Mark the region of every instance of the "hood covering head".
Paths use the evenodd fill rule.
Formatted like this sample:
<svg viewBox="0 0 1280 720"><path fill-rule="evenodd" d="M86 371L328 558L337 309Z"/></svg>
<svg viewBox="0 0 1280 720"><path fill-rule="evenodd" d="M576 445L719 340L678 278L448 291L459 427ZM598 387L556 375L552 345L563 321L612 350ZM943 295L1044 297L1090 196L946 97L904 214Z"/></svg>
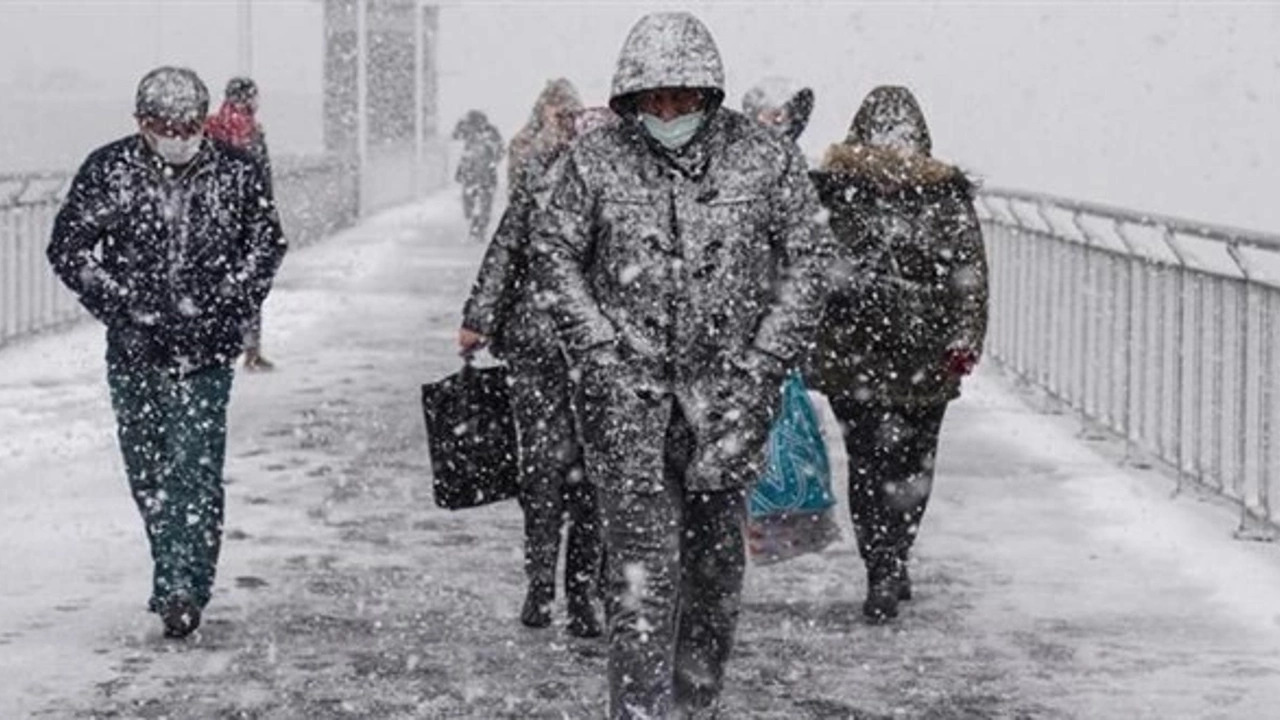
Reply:
<svg viewBox="0 0 1280 720"><path fill-rule="evenodd" d="M659 12L642 17L632 28L619 55L611 92L610 107L621 116L634 113L635 95L643 91L664 88L695 88L704 90L708 93L707 112L716 109L723 101L725 78L721 57L711 33L697 17L687 12Z"/></svg>
<svg viewBox="0 0 1280 720"><path fill-rule="evenodd" d="M572 140L574 116L582 109L583 105L573 84L564 77L548 81L535 102L528 121L512 140L511 153L513 161L520 162L532 155L540 154L567 144ZM557 120L547 122L548 109L558 109Z"/></svg>
<svg viewBox="0 0 1280 720"><path fill-rule="evenodd" d="M904 149L927 157L931 155L931 139L924 116L916 99L907 88L899 86L880 86L871 91L857 112L852 122L846 142L870 147Z"/></svg>
<svg viewBox="0 0 1280 720"><path fill-rule="evenodd" d="M958 168L931 157L931 141L923 115L915 99L907 89L902 87L882 86L872 91L857 112L845 141L829 147L818 170L812 176L825 203L850 182L860 186L875 196L920 196L938 192L970 195L976 185Z"/></svg>
<svg viewBox="0 0 1280 720"><path fill-rule="evenodd" d="M807 126L814 106L814 94L811 88L802 88L794 81L788 78L770 77L763 80L748 91L742 99L742 107L744 114L753 119L758 119L761 114L767 111L781 111L785 113L786 121L780 128L792 141L797 140Z"/></svg>

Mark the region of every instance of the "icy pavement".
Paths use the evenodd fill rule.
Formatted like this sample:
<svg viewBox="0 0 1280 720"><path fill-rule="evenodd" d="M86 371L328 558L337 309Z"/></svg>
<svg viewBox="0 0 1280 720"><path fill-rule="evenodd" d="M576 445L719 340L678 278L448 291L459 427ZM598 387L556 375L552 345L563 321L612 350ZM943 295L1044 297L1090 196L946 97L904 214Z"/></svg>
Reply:
<svg viewBox="0 0 1280 720"><path fill-rule="evenodd" d="M468 243L452 194L374 218L325 242L290 255L266 312L266 349L279 371L236 378L228 459L228 522L217 591L199 635L187 643L162 640L158 621L144 610L150 570L141 526L125 487L103 378L101 331L90 324L0 350L0 718L600 718L604 705L602 644L569 639L561 627L529 632L516 619L523 592L520 513L514 503L450 514L432 506L417 385L457 367L452 341L460 304L483 249ZM935 493L913 569L918 591L894 626L868 628L857 613L865 582L844 516L845 540L822 554L749 571L742 622L726 691L727 718L1280 718L1280 547L1231 541L1236 516L1222 504L1187 493L1171 498L1172 480L1155 472L1123 466L1112 443L1081 440L1073 418L1043 413L1041 403L986 367L947 417ZM833 460L842 473L843 453L833 444Z"/></svg>

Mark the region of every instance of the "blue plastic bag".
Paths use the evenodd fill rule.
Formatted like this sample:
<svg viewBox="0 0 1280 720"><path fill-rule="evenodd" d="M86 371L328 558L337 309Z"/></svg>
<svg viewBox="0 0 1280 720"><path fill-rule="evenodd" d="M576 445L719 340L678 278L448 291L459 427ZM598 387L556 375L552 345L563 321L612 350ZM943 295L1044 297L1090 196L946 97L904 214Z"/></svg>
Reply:
<svg viewBox="0 0 1280 720"><path fill-rule="evenodd" d="M754 519L783 515L820 513L834 506L835 500L831 490L831 472L826 448L817 414L801 375L793 371L786 380L783 389L781 410L771 429L767 444L768 464L764 476L757 482L749 501L750 516Z"/></svg>

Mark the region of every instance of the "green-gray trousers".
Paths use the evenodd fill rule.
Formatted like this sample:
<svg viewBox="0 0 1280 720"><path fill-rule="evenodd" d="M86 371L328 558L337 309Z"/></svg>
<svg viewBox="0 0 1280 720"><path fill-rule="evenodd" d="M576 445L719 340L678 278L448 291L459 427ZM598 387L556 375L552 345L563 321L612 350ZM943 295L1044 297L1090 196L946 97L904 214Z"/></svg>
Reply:
<svg viewBox="0 0 1280 720"><path fill-rule="evenodd" d="M154 564L153 591L148 607L154 612L163 612L168 603L184 596L204 608L210 599L220 547L224 507L223 472L226 434L226 413L234 371L228 367L209 368L181 377L166 368L108 365L108 382L118 426L118 435L132 495L143 518Z"/></svg>

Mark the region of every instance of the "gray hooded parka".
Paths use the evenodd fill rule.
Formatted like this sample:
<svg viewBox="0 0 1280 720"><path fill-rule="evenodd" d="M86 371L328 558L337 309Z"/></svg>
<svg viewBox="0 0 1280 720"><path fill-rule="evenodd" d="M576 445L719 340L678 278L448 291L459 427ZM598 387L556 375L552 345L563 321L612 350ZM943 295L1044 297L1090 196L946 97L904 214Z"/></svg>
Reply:
<svg viewBox="0 0 1280 720"><path fill-rule="evenodd" d="M824 293L823 268L831 240L799 150L742 115L722 107L724 75L716 45L703 25L688 13L660 13L641 20L622 47L610 105L625 121L584 135L569 150L547 207L534 218L533 267L550 293L553 319L581 383L578 404L589 476L605 490L654 493L663 489L663 435L677 403L693 430L696 445L684 480L686 492L746 488L762 472L763 448L783 373L804 355L814 334ZM707 120L697 136L679 152L662 149L637 123L634 104L637 92L666 87L702 88L708 90Z"/></svg>

